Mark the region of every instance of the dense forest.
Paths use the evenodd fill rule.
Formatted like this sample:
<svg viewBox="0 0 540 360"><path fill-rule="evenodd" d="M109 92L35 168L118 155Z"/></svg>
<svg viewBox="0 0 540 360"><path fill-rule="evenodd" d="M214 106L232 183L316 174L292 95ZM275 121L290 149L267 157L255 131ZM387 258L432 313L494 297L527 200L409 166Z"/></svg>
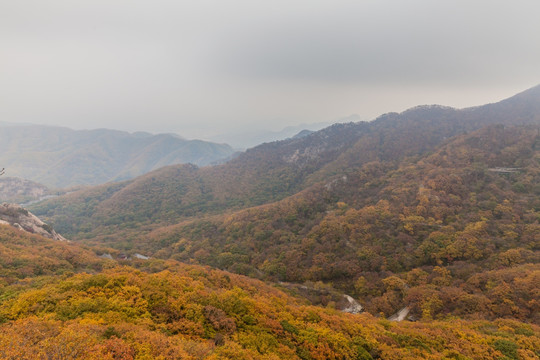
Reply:
<svg viewBox="0 0 540 360"><path fill-rule="evenodd" d="M304 299L292 296L285 291L250 278L200 266L183 264L172 260L125 261L121 263L112 260L100 259L85 249L0 226L2 245L0 251L2 259L11 258L10 262L2 263L2 271L17 271L21 274L0 284L0 359L287 359L480 359L536 359L540 345L540 327L506 318L494 321L453 319L423 322L392 322L366 314L353 315L338 311L330 304L324 308L310 305ZM57 258L55 266L30 267L38 258L42 264ZM6 246L6 239L16 239L16 245Z"/></svg>
<svg viewBox="0 0 540 360"><path fill-rule="evenodd" d="M399 114L386 114L374 121L335 125L306 136L258 146L221 165L200 168L193 165L168 166L132 180L88 188L33 205L31 209L73 242L57 242L1 227L0 327L0 358L49 358L63 354L77 358L148 359L158 358L215 359L537 359L540 355L540 128L540 86L498 103L463 110L434 106L417 107ZM364 314L342 313L343 295L350 295L364 307Z"/></svg>
<svg viewBox="0 0 540 360"><path fill-rule="evenodd" d="M170 257L182 261L203 263L235 272L289 282L324 281L354 295L373 313L383 313L388 316L403 306L411 306L418 318L449 314L470 317L494 318L507 315L539 322L537 285L539 281L540 207L540 139L537 128L493 126L455 138L433 154L400 163L370 162L359 169L279 202L226 215L194 220L155 231L136 240L141 247L159 257ZM425 307L431 297L437 304L429 312Z"/></svg>

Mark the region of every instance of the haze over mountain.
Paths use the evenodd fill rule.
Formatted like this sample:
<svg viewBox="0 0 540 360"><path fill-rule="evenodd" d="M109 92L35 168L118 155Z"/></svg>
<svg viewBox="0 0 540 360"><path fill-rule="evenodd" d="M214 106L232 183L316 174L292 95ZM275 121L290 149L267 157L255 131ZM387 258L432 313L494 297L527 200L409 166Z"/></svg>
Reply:
<svg viewBox="0 0 540 360"><path fill-rule="evenodd" d="M333 125L304 137L264 144L248 150L225 164L200 169L192 166L178 166L166 167L127 182L107 185L72 194L64 198L52 200L42 206L48 207L49 216L56 213L54 203L61 202L60 212L72 231L76 226L77 221L91 222L92 216L107 217L109 225L141 215L147 220L169 222L201 213L222 211L226 209L237 209L279 200L303 190L312 185L355 170L372 161L398 161L407 157L421 155L433 150L451 137L492 124L520 125L525 124L537 124L540 120L540 85L528 90L500 102L461 110L440 106L418 106L400 114L394 113L385 114L373 121ZM91 194L102 200L98 202L92 202L91 208L84 207L85 216L73 221L78 211L70 208L69 204L78 204L78 198L86 198ZM62 230L66 231L62 224L58 223ZM83 210L79 203L76 208Z"/></svg>
<svg viewBox="0 0 540 360"><path fill-rule="evenodd" d="M71 238L95 245L105 245L126 251L131 249L158 257L205 264L254 277L298 283L323 281L356 297L370 312L389 316L403 308L417 318L450 315L467 316L462 307L471 296L482 304L470 311L470 316L493 319L509 313L498 293L491 292L474 283L479 276L489 282L504 277L504 283L496 282L499 292L506 286L523 287L519 294L508 294L508 300L521 310L512 317L538 323L534 292L530 287L538 271L540 230L538 204L540 173L540 85L501 102L460 110L439 106L419 106L401 113L385 114L374 121L334 125L303 137L264 144L248 150L225 164L203 168L185 165L166 167L129 181L96 187L44 202L33 207L34 212L47 219ZM435 298L438 305L422 315L430 295ZM519 273L526 274L526 284L519 284Z"/></svg>
<svg viewBox="0 0 540 360"><path fill-rule="evenodd" d="M6 175L18 177L34 181L53 188L68 187L76 185L92 185L132 178L163 166L174 164L189 163L204 166L228 157L234 152L229 145L197 140L186 140L172 134L130 133L104 129L75 131L67 128L35 125L13 126L5 123L0 129L0 164L7 169Z"/></svg>
<svg viewBox="0 0 540 360"><path fill-rule="evenodd" d="M537 286L540 274L540 86L494 104L459 110L441 106L419 106L401 113L388 113L371 122L337 124L316 132L251 148L225 164L200 168L194 165L170 165L130 180L90 187L36 204L31 208L74 242L66 245L0 225L0 270L4 275L0 288L0 357L70 352L80 358L99 358L100 354L123 354L124 358L151 357L198 359L417 359L534 359L540 357L540 296ZM7 206L7 212L14 226L13 214L23 214L23 208ZM345 313L349 304L355 304L353 313ZM236 274L264 279L266 283Z"/></svg>
<svg viewBox="0 0 540 360"><path fill-rule="evenodd" d="M534 0L494 1L483 0L434 2L430 0L399 1L301 0L276 0L263 5L245 0L192 2L161 0L142 0L107 2L84 0L72 3L64 0L23 0L0 4L0 56L2 63L0 70L1 120L66 126L77 129L93 127L180 134L189 138L201 138L204 134L263 129L277 130L290 125L327 121L343 114L357 113L370 119L386 111L401 111L421 103L441 103L461 108L502 98L535 84L540 77L539 21L540 3ZM39 11L32 13L27 9L37 7Z"/></svg>
<svg viewBox="0 0 540 360"><path fill-rule="evenodd" d="M284 140L292 137L305 130L310 131L317 131L329 126L334 123L356 122L361 120L359 115L354 114L344 118L341 118L334 122L326 122L295 125L293 126L288 126L278 131L272 131L256 130L245 132L247 131L238 130L234 132L212 136L208 140L227 143L235 148L244 149L250 148L266 142Z"/></svg>
<svg viewBox="0 0 540 360"><path fill-rule="evenodd" d="M540 84L540 50L540 0L489 1L375 0L172 1L168 0L19 0L0 3L0 360L540 360Z"/></svg>

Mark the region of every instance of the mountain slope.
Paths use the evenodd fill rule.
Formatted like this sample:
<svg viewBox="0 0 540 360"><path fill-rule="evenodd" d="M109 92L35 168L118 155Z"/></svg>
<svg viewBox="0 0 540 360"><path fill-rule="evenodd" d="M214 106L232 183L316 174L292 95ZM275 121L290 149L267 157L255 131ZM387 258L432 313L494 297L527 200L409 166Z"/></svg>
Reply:
<svg viewBox="0 0 540 360"><path fill-rule="evenodd" d="M540 95L536 88L503 102L472 109L457 110L435 106L414 108L401 114L386 115L371 123L336 125L303 138L262 145L223 165L201 169L191 166L171 166L125 183L113 184L76 193L41 204L36 210L55 218L55 225L71 231L74 238L124 249L137 249L154 256L201 263L256 277L289 282L323 281L359 298L370 312L389 315L406 306L414 316L426 319L449 315L488 318L507 316L538 323L538 294L532 285L538 280L540 218L538 214L540 189L540 138L535 103L525 110L520 107ZM503 116L491 116L494 105ZM519 288L520 292L508 293L506 288ZM511 126L529 121L535 125ZM516 120L508 116L516 111ZM526 275L520 280L520 270Z"/></svg>
<svg viewBox="0 0 540 360"><path fill-rule="evenodd" d="M12 291L16 291L19 287L37 277L67 274L75 272L86 271L94 272L102 269L105 261L97 257L94 252L72 243L50 239L5 225L0 224L0 299L6 298ZM7 285L14 285L9 289Z"/></svg>
<svg viewBox="0 0 540 360"><path fill-rule="evenodd" d="M49 358L80 359L232 359L266 360L281 359L361 359L468 358L499 359L505 356L533 359L537 355L540 332L539 327L508 320L467 322L458 320L423 323L393 323L378 320L366 314L358 315L340 313L333 309L305 305L299 300L259 281L202 267L169 262L155 264L152 274L126 266L107 269L98 274L78 274L73 276L52 278L33 287L25 286L7 298L0 298L0 357L23 359Z"/></svg>
<svg viewBox="0 0 540 360"><path fill-rule="evenodd" d="M100 187L74 193L33 207L41 216L54 217L55 226L61 231L72 236L81 226L85 228L103 225L105 220L109 225L117 226L129 222L148 222L175 223L178 219L209 212L217 212L232 208L241 208L273 201L295 193L303 188L306 177L328 162L336 158L344 149L353 144L357 137L358 128L364 127L353 124L340 124L301 139L265 144L249 150L225 164L211 167L198 168L191 165L171 166L160 169L133 180L118 184L107 184Z"/></svg>
<svg viewBox="0 0 540 360"><path fill-rule="evenodd" d="M233 151L231 146L195 140L185 140L170 134L153 135L144 133L128 133L104 129L76 131L65 128L30 125L25 126L0 126L0 163L6 168L9 175L36 181L50 187L65 187L83 184L92 185L132 178L166 165L185 163L193 163L199 165L207 165L231 155Z"/></svg>
<svg viewBox="0 0 540 360"><path fill-rule="evenodd" d="M331 304L326 308L308 305L304 299L287 294L284 289L242 276L204 267L154 259L116 262L99 258L93 252L76 244L52 240L0 225L0 359L32 359L51 358L74 359L242 359L359 359L468 358L499 359L504 355L532 359L538 355L540 327L513 320L479 321L452 320L410 323L393 323L365 314L350 314L336 311Z"/></svg>
<svg viewBox="0 0 540 360"><path fill-rule="evenodd" d="M491 317L505 315L539 321L536 300L540 299L532 284L538 280L540 255L540 131L538 127L513 127L492 126L455 138L430 155L401 162L398 168L387 162L371 162L345 176L339 176L325 184L317 184L300 193L281 201L232 213L188 221L135 238L133 243L157 256L174 258L183 261L195 261L253 276L264 276L288 282L326 281L360 298L370 311L390 315L405 303L413 306L417 316L421 315L421 294L427 291L440 298L441 306L432 314L451 313L462 315L462 302L469 296L478 296L475 301L482 301L483 305L469 310L474 316ZM521 310L515 313L497 305L501 299L478 282L481 276L494 287L523 286L522 292L504 295ZM455 298L445 298L450 288ZM528 279L517 285L521 276Z"/></svg>
<svg viewBox="0 0 540 360"><path fill-rule="evenodd" d="M501 102L463 110L432 106L417 107L399 114L387 114L370 123L337 124L304 137L260 145L241 154L236 158L223 165L199 169L189 166L178 166L162 169L129 182L83 191L47 202L32 209L39 215L52 219L56 227L72 237L83 229L102 227L105 223L116 227L127 222L171 224L190 217L259 205L279 200L292 195L316 183L326 181L337 175L346 174L372 161L387 161L393 166L402 159L427 153L449 138L494 123L508 124L535 123L540 122L540 87L536 87Z"/></svg>
<svg viewBox="0 0 540 360"><path fill-rule="evenodd" d="M461 110L436 106L418 107L399 114L388 114L370 123L337 125L298 139L261 145L220 166L201 168L191 165L169 166L128 181L89 188L36 205L37 214L47 214L73 238L89 244L113 246L125 252L151 254L150 260L119 261L125 266L115 268L113 259L105 262L102 273L52 276L21 284L14 282L0 286L0 357L68 351L80 358L173 358L179 354L185 359L355 359L469 359L538 359L540 312L540 108L540 88L535 88L499 103ZM337 290L351 295L369 314L341 314L332 296ZM311 301L326 307L309 306L294 293L309 293ZM275 287L224 270L275 282ZM390 322L394 314L403 314L406 321ZM196 263L223 269L211 270Z"/></svg>

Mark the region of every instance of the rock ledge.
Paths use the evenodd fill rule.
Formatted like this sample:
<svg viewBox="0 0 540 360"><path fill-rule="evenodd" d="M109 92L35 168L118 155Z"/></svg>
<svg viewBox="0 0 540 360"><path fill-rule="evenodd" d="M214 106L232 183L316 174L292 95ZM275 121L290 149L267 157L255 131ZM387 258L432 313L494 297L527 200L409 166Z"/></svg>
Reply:
<svg viewBox="0 0 540 360"><path fill-rule="evenodd" d="M7 224L27 232L37 234L52 239L62 241L69 241L59 234L50 226L43 222L36 216L21 206L16 204L3 203L0 207L0 224Z"/></svg>

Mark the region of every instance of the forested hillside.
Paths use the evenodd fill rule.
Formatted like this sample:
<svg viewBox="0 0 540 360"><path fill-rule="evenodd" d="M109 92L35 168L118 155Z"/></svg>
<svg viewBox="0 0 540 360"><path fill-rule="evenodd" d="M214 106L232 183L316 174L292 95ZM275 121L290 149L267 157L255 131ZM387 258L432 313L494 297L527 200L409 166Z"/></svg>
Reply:
<svg viewBox="0 0 540 360"><path fill-rule="evenodd" d="M78 245L67 242L54 240L13 228L7 225L0 225L0 297L6 296L8 289L16 289L26 281L42 276L70 274L77 271L100 271L105 261L98 258L94 252Z"/></svg>
<svg viewBox="0 0 540 360"><path fill-rule="evenodd" d="M167 167L127 182L103 185L47 201L35 206L33 210L52 221L59 230L79 241L183 262L204 264L261 279L303 284L308 288L333 288L354 296L369 313L387 317L405 308L410 318L426 321L454 316L465 319L485 319L510 318L533 323L540 323L539 263L540 231L540 91L538 87L499 103L461 110L434 106L418 107L399 114L387 114L370 123L336 125L301 138L261 145L222 165L202 168L188 165ZM329 305L330 299L319 299L322 304Z"/></svg>
<svg viewBox="0 0 540 360"><path fill-rule="evenodd" d="M492 124L538 124L540 120L540 86L498 103L469 109L459 110L437 106L417 107L400 114L386 114L370 123L364 122L335 125L302 138L264 144L249 150L225 164L211 167L198 168L190 165L167 167L125 183L107 185L71 194L62 198L51 200L33 208L35 213L53 220L57 228L70 236L83 232L92 237L102 232L115 233L123 227L137 227L143 224L173 224L190 217L217 213L270 203L295 194L314 184L330 180L333 176L352 171L372 161L386 161L395 164L409 156L418 156L431 151L450 138Z"/></svg>
<svg viewBox="0 0 540 360"><path fill-rule="evenodd" d="M539 321L537 284L540 280L539 254L540 244L540 138L537 127L514 127L492 126L454 139L432 154L400 163L398 167L383 161L370 162L354 172L348 172L325 184L318 184L294 196L275 203L241 211L232 214L188 221L175 226L159 229L133 241L140 247L161 257L171 256L182 261L195 261L253 276L265 275L276 280L292 282L326 281L356 296L373 314L382 312L388 316L407 305L420 318L452 313L458 316L492 318L507 316ZM424 308L431 295L436 303L431 310Z"/></svg>
<svg viewBox="0 0 540 360"><path fill-rule="evenodd" d="M422 323L395 323L375 318L369 314L353 315L340 312L329 306L325 308L307 305L304 300L287 295L284 291L249 278L203 267L159 260L124 262L123 266L111 260L103 260L78 247L0 227L2 244L12 243L9 255L15 263L29 257L44 264L42 268L29 271L24 263L16 264L2 264L2 269L9 267L18 272L17 281L4 281L0 286L0 359L9 359L311 359L405 359L428 358L432 359L467 358L499 359L505 357L512 359L533 359L538 356L540 330L537 326L512 320L498 320L494 322L457 320ZM56 265L49 267L46 259L56 259Z"/></svg>

